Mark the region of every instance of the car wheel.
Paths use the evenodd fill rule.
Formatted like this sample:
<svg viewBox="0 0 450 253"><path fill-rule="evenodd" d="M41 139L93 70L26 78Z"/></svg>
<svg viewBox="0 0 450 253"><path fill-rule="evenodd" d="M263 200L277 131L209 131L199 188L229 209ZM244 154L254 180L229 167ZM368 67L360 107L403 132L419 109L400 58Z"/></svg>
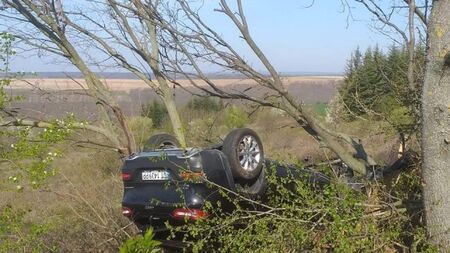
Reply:
<svg viewBox="0 0 450 253"><path fill-rule="evenodd" d="M147 151L157 149L159 149L176 148L180 146L178 140L173 136L169 134L161 133L163 134L157 134L152 136L148 139L144 145L143 151Z"/></svg>
<svg viewBox="0 0 450 253"><path fill-rule="evenodd" d="M256 198L263 197L264 194L268 186L267 178L263 169L257 178L252 184L242 185L238 183L236 185L237 191L242 194L246 195L248 197L252 198Z"/></svg>
<svg viewBox="0 0 450 253"><path fill-rule="evenodd" d="M223 143L223 148L222 150L226 155L229 161L232 173L234 178L244 180L255 180L261 172L264 160L264 153L261 141L257 134L253 130L246 128L242 128L240 129L236 129L230 132L226 137Z"/></svg>

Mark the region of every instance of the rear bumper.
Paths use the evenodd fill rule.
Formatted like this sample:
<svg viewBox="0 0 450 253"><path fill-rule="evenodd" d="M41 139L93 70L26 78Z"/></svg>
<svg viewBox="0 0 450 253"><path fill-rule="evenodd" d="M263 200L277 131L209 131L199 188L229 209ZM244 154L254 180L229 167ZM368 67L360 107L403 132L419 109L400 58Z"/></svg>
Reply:
<svg viewBox="0 0 450 253"><path fill-rule="evenodd" d="M195 217L174 217L174 211L182 209L200 212L205 211L204 206L206 202L211 203L213 206L220 201L222 210L226 210L230 209L228 200L216 189L206 186L206 184L196 184L194 185L189 185L188 190L185 190L181 197L177 201L171 202L163 201L156 201L153 203L150 201L144 199L138 200L135 193L127 191L122 202L122 207L130 210L131 214L125 216L136 223L139 226L150 226L157 228L165 227L166 222L175 226L183 224L191 220L195 220ZM143 192L143 196L150 195L152 194L148 190ZM176 191L174 191L169 194L172 194ZM139 190L143 190L140 187Z"/></svg>
<svg viewBox="0 0 450 253"><path fill-rule="evenodd" d="M122 206L128 208L132 211L131 215L126 215L130 220L141 225L153 225L157 227L164 226L165 221L171 224L176 225L183 223L183 220L176 219L171 216L172 212L177 208L175 206L171 207L154 207L151 209L146 209L149 208L143 205L134 204L122 203Z"/></svg>
<svg viewBox="0 0 450 253"><path fill-rule="evenodd" d="M166 221L172 219L171 213L178 208L184 208L201 209L207 200L211 201L216 199L218 195L213 189L207 187L206 184L200 183L184 183L186 184L167 185L151 184L134 187L126 188L123 196L122 206L130 209L132 212L130 216L133 220L147 219L162 220Z"/></svg>

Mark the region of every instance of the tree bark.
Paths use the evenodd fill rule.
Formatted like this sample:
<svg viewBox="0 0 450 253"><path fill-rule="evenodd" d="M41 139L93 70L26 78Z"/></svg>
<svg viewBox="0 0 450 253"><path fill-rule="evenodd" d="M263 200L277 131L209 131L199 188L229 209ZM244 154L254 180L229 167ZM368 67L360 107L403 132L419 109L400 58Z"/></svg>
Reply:
<svg viewBox="0 0 450 253"><path fill-rule="evenodd" d="M162 78L158 81L163 94L161 97L164 103L168 113L173 128L173 132L175 136L179 142L182 148L186 148L187 146L186 141L184 135L184 130L182 124L176 105L175 101L173 97L173 91L168 85L166 80Z"/></svg>
<svg viewBox="0 0 450 253"><path fill-rule="evenodd" d="M450 66L445 60L449 58L450 42L450 0L435 0L433 6L428 29L428 46L426 71L422 97L422 138L423 166L422 170L424 183L423 189L424 193L424 201L428 234L430 241L438 245L442 252L447 252L450 248L450 144Z"/></svg>

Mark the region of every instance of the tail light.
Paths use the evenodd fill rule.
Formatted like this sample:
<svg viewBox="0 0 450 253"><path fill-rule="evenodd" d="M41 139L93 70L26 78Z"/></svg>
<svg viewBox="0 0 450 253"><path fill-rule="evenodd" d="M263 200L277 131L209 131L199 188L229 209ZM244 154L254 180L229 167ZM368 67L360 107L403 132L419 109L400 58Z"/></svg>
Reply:
<svg viewBox="0 0 450 253"><path fill-rule="evenodd" d="M127 207L122 207L122 214L127 217L131 217L133 216L133 212L132 209L131 209Z"/></svg>
<svg viewBox="0 0 450 253"><path fill-rule="evenodd" d="M127 181L131 179L131 174L130 173L126 173L122 172L122 179L123 181Z"/></svg>
<svg viewBox="0 0 450 253"><path fill-rule="evenodd" d="M188 219L193 220L206 219L208 216L209 215L205 212L199 209L192 209L178 208L180 209L175 209L172 213L172 217L176 219Z"/></svg>

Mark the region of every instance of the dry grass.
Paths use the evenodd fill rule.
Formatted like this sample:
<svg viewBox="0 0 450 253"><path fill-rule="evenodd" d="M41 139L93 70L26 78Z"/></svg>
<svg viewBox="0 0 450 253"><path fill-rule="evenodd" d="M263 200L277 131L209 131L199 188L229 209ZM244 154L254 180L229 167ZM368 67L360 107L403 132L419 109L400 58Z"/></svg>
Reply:
<svg viewBox="0 0 450 253"><path fill-rule="evenodd" d="M15 209L32 210L25 215L26 221L30 223L49 224L51 229L43 234L41 239L47 245L56 247L56 252L115 252L125 239L136 233L136 229L121 213L122 184L119 171L120 161L115 153L108 151L95 151L71 147L67 144L64 156L53 165L60 171L57 175L49 179L46 185L39 190L33 190L26 188L24 192L7 191L1 193L0 208L11 204Z"/></svg>
<svg viewBox="0 0 450 253"><path fill-rule="evenodd" d="M294 163L302 162L307 156L317 160L324 158L323 153L319 147L319 143L298 126L298 124L290 118L273 110L264 110L259 112L251 126L261 137L265 148L266 156Z"/></svg>
<svg viewBox="0 0 450 253"><path fill-rule="evenodd" d="M136 116L137 117L132 117L128 119L128 123L131 130L137 146L141 149L150 136L153 130L152 126L153 126L152 120L150 118L146 117Z"/></svg>
<svg viewBox="0 0 450 253"><path fill-rule="evenodd" d="M350 135L356 138L360 138L368 154L370 154L379 164L388 164L393 161L392 156L397 153L399 146L398 137L393 129L388 123L381 121L358 120L351 122L337 124L336 130Z"/></svg>

